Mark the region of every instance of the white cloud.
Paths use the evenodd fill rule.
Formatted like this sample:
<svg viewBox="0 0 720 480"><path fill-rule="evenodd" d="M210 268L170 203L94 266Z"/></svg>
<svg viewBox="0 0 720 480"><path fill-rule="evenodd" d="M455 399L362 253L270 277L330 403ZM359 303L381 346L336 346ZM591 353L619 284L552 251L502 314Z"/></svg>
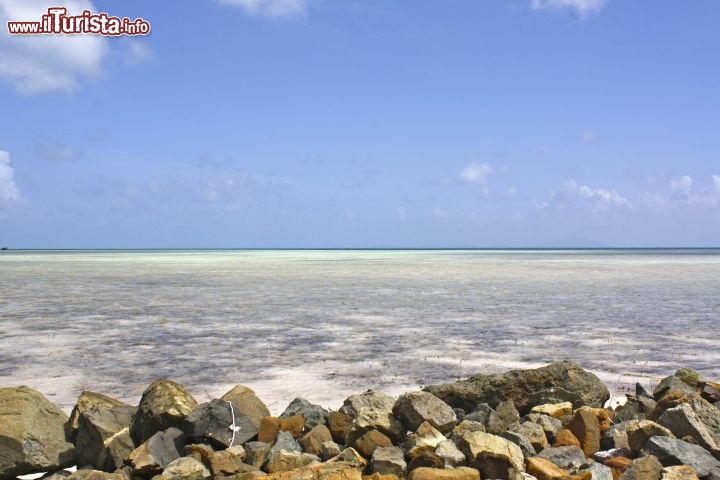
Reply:
<svg viewBox="0 0 720 480"><path fill-rule="evenodd" d="M146 43L133 39L126 39L123 43L123 49L121 52L123 62L129 65L135 65L151 59L153 58L153 51Z"/></svg>
<svg viewBox="0 0 720 480"><path fill-rule="evenodd" d="M273 17L291 17L305 14L307 7L307 0L218 0L218 4L225 5L236 6L244 10L249 14Z"/></svg>
<svg viewBox="0 0 720 480"><path fill-rule="evenodd" d="M583 206L590 207L595 210L602 211L608 210L611 208L633 208L628 199L620 195L617 191L601 188L595 188L585 185L578 185L575 180L571 179L565 182L562 190L558 193L552 195L550 202L541 205L542 207L555 206L559 207L572 206Z"/></svg>
<svg viewBox="0 0 720 480"><path fill-rule="evenodd" d="M97 35L17 35L1 34L0 39L0 77L21 93L30 94L53 91L73 92L78 88L82 79L97 77L101 72L101 62L110 49L106 39ZM0 0L0 25L4 29L7 21L39 21L42 15L47 13L49 3L45 0ZM90 0L67 0L61 3L72 14L79 14L85 9L95 12L99 12Z"/></svg>
<svg viewBox="0 0 720 480"><path fill-rule="evenodd" d="M678 179L670 181L670 188L672 191L681 193L685 195L689 195L693 184L693 180L690 176L686 175Z"/></svg>
<svg viewBox="0 0 720 480"><path fill-rule="evenodd" d="M14 171L11 165L11 159L8 152L0 150L0 205L4 203L18 202L22 199L14 181Z"/></svg>
<svg viewBox="0 0 720 480"><path fill-rule="evenodd" d="M712 175L712 179L714 187L717 192L720 192L720 175Z"/></svg>
<svg viewBox="0 0 720 480"><path fill-rule="evenodd" d="M460 175L463 180L468 183L475 183L483 185L487 183L488 176L494 172L493 168L485 163L483 164L471 164L467 166L461 171Z"/></svg>
<svg viewBox="0 0 720 480"><path fill-rule="evenodd" d="M531 0L531 8L534 10L553 10L566 11L576 15L581 18L591 14L599 12L606 4L608 0Z"/></svg>

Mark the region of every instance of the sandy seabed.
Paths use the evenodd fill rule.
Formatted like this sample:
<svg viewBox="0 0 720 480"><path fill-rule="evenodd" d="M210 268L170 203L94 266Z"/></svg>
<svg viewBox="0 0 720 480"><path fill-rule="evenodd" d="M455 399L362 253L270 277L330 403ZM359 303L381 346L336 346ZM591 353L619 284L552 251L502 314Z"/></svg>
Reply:
<svg viewBox="0 0 720 480"><path fill-rule="evenodd" d="M0 257L0 386L27 385L37 389L68 412L82 390L94 390L135 404L146 386L161 376L183 383L200 402L219 396L240 382L254 389L276 415L297 395L330 408L338 408L347 396L370 388L396 394L481 373L536 367L566 357L597 374L619 398L639 381L648 389L680 366L691 366L709 378L720 379L720 287L720 252L709 251L233 251L59 252L15 252Z"/></svg>

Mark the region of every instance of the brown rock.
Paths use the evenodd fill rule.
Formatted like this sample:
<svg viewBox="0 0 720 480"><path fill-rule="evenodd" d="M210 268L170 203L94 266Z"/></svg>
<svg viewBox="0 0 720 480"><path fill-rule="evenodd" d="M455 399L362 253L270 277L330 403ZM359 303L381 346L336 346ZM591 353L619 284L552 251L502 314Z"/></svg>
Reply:
<svg viewBox="0 0 720 480"><path fill-rule="evenodd" d="M88 391L83 391L78 398L76 403L71 412L70 417L65 426L66 433L70 438L74 440L79 424L79 419L81 414L86 411L99 408L112 409L118 407L129 407L129 405L105 395L99 393Z"/></svg>
<svg viewBox="0 0 720 480"><path fill-rule="evenodd" d="M368 461L355 450L354 448L348 447L335 457L331 458L328 462L341 462L355 466L363 471L368 464Z"/></svg>
<svg viewBox="0 0 720 480"><path fill-rule="evenodd" d="M646 418L653 421L657 420L667 409L676 407L682 404L691 402L689 396L685 393L680 391L672 390L665 394L657 403L656 407L648 414Z"/></svg>
<svg viewBox="0 0 720 480"><path fill-rule="evenodd" d="M399 477L393 474L382 474L378 472L375 472L369 475L363 475L363 480L399 480Z"/></svg>
<svg viewBox="0 0 720 480"><path fill-rule="evenodd" d="M621 474L627 470L632 462L629 458L620 456L607 459L604 464L612 469L613 473L613 478L619 478Z"/></svg>
<svg viewBox="0 0 720 480"><path fill-rule="evenodd" d="M311 465L307 467L286 472L273 473L263 477L263 480L362 480L361 472L356 466L341 462L334 462L330 463L320 463Z"/></svg>
<svg viewBox="0 0 720 480"><path fill-rule="evenodd" d="M268 416L262 418L258 430L258 441L263 443L274 444L278 433L281 431L289 431L296 439L300 437L304 429L304 417L297 415L286 419L280 419L276 417Z"/></svg>
<svg viewBox="0 0 720 480"><path fill-rule="evenodd" d="M573 407L572 402L559 402L561 403L546 404L534 406L531 410L532 413L536 413L545 414L551 416L555 418L560 418L566 415L572 415Z"/></svg>
<svg viewBox="0 0 720 480"><path fill-rule="evenodd" d="M281 451L271 456L267 464L267 469L268 473L286 472L303 468L315 463L319 463L319 458L313 455L305 453L297 452Z"/></svg>
<svg viewBox="0 0 720 480"><path fill-rule="evenodd" d="M242 385L238 385L222 396L220 400L230 401L236 414L241 414L247 416L256 427L259 428L261 419L266 416L270 416L270 413L266 405L260 400L252 389Z"/></svg>
<svg viewBox="0 0 720 480"><path fill-rule="evenodd" d="M580 442L584 453L587 457L591 457L594 453L600 450L600 440L601 436L598 418L594 409L587 407L582 407L577 409L572 419L567 426L567 427Z"/></svg>
<svg viewBox="0 0 720 480"><path fill-rule="evenodd" d="M699 480L697 475L693 468L684 464L679 466L672 466L663 468L662 480Z"/></svg>
<svg viewBox="0 0 720 480"><path fill-rule="evenodd" d="M329 414L327 425L334 441L340 444L345 444L346 438L348 434L351 430L353 425L353 418L349 415L338 411L334 411Z"/></svg>
<svg viewBox="0 0 720 480"><path fill-rule="evenodd" d="M626 429L628 440L628 447L635 452L642 450L649 439L654 436L665 436L674 437L674 435L666 428L650 420L640 420L629 423Z"/></svg>
<svg viewBox="0 0 720 480"><path fill-rule="evenodd" d="M411 471L417 468L424 467L439 469L445 468L445 460L433 451L429 450L424 450L414 457L407 465L407 470Z"/></svg>
<svg viewBox="0 0 720 480"><path fill-rule="evenodd" d="M391 440L386 435L375 429L370 429L354 441L351 446L361 454L364 458L371 458L376 448L381 447L392 447L393 445Z"/></svg>
<svg viewBox="0 0 720 480"><path fill-rule="evenodd" d="M305 452L320 456L322 455L323 448L322 446L324 442L332 441L332 436L329 429L324 425L318 425L313 428L307 433L299 439L299 442Z"/></svg>
<svg viewBox="0 0 720 480"><path fill-rule="evenodd" d="M507 479L524 471L524 458L520 448L510 441L498 436L481 432L466 432L460 440L459 445L468 460L469 465L479 470L483 478Z"/></svg>
<svg viewBox="0 0 720 480"><path fill-rule="evenodd" d="M248 466L243 463L245 452L242 446L235 446L227 449L211 453L208 458L208 465L211 472L214 476L225 476L232 475L246 471Z"/></svg>
<svg viewBox="0 0 720 480"><path fill-rule="evenodd" d="M480 472L474 468L462 467L451 469L439 469L433 468L421 467L411 471L408 476L408 480L480 480Z"/></svg>
<svg viewBox="0 0 720 480"><path fill-rule="evenodd" d="M549 460L539 457L531 457L526 460L526 472L534 476L539 480L563 480L570 479L572 473L559 467Z"/></svg>
<svg viewBox="0 0 720 480"><path fill-rule="evenodd" d="M554 447L567 446L576 446L581 447L581 443L569 429L562 429L556 436L555 441L552 446Z"/></svg>
<svg viewBox="0 0 720 480"><path fill-rule="evenodd" d="M139 445L157 433L171 427L182 429L184 420L198 405L193 396L179 384L165 379L160 379L152 383L144 392L130 427L130 434L135 444Z"/></svg>
<svg viewBox="0 0 720 480"><path fill-rule="evenodd" d="M651 455L638 458L632 461L628 469L624 472L620 478L622 480L660 480L662 475L662 465L657 458Z"/></svg>

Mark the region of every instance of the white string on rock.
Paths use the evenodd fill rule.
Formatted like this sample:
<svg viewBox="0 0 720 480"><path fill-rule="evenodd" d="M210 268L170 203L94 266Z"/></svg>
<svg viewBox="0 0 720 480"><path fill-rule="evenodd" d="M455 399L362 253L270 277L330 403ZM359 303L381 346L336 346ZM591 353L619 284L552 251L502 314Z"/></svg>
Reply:
<svg viewBox="0 0 720 480"><path fill-rule="evenodd" d="M232 418L232 423L229 427L229 428L232 432L232 436L228 448L232 447L235 440L236 433L242 428L238 426L237 426L235 422L235 420L234 409L231 401L227 401L227 402L230 406Z"/></svg>

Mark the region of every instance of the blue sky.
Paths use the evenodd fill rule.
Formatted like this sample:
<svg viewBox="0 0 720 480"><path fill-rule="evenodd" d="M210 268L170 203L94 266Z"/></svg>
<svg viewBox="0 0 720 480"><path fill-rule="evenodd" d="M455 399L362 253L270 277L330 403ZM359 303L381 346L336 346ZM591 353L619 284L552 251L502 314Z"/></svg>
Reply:
<svg viewBox="0 0 720 480"><path fill-rule="evenodd" d="M7 20L36 20L54 1L0 0L0 244L16 247L442 247L607 245L612 246L716 246L720 244L720 104L720 5L717 1L523 0L200 0L175 2L67 0L68 9L147 19L153 30L146 37L57 36L11 37L4 28Z"/></svg>

